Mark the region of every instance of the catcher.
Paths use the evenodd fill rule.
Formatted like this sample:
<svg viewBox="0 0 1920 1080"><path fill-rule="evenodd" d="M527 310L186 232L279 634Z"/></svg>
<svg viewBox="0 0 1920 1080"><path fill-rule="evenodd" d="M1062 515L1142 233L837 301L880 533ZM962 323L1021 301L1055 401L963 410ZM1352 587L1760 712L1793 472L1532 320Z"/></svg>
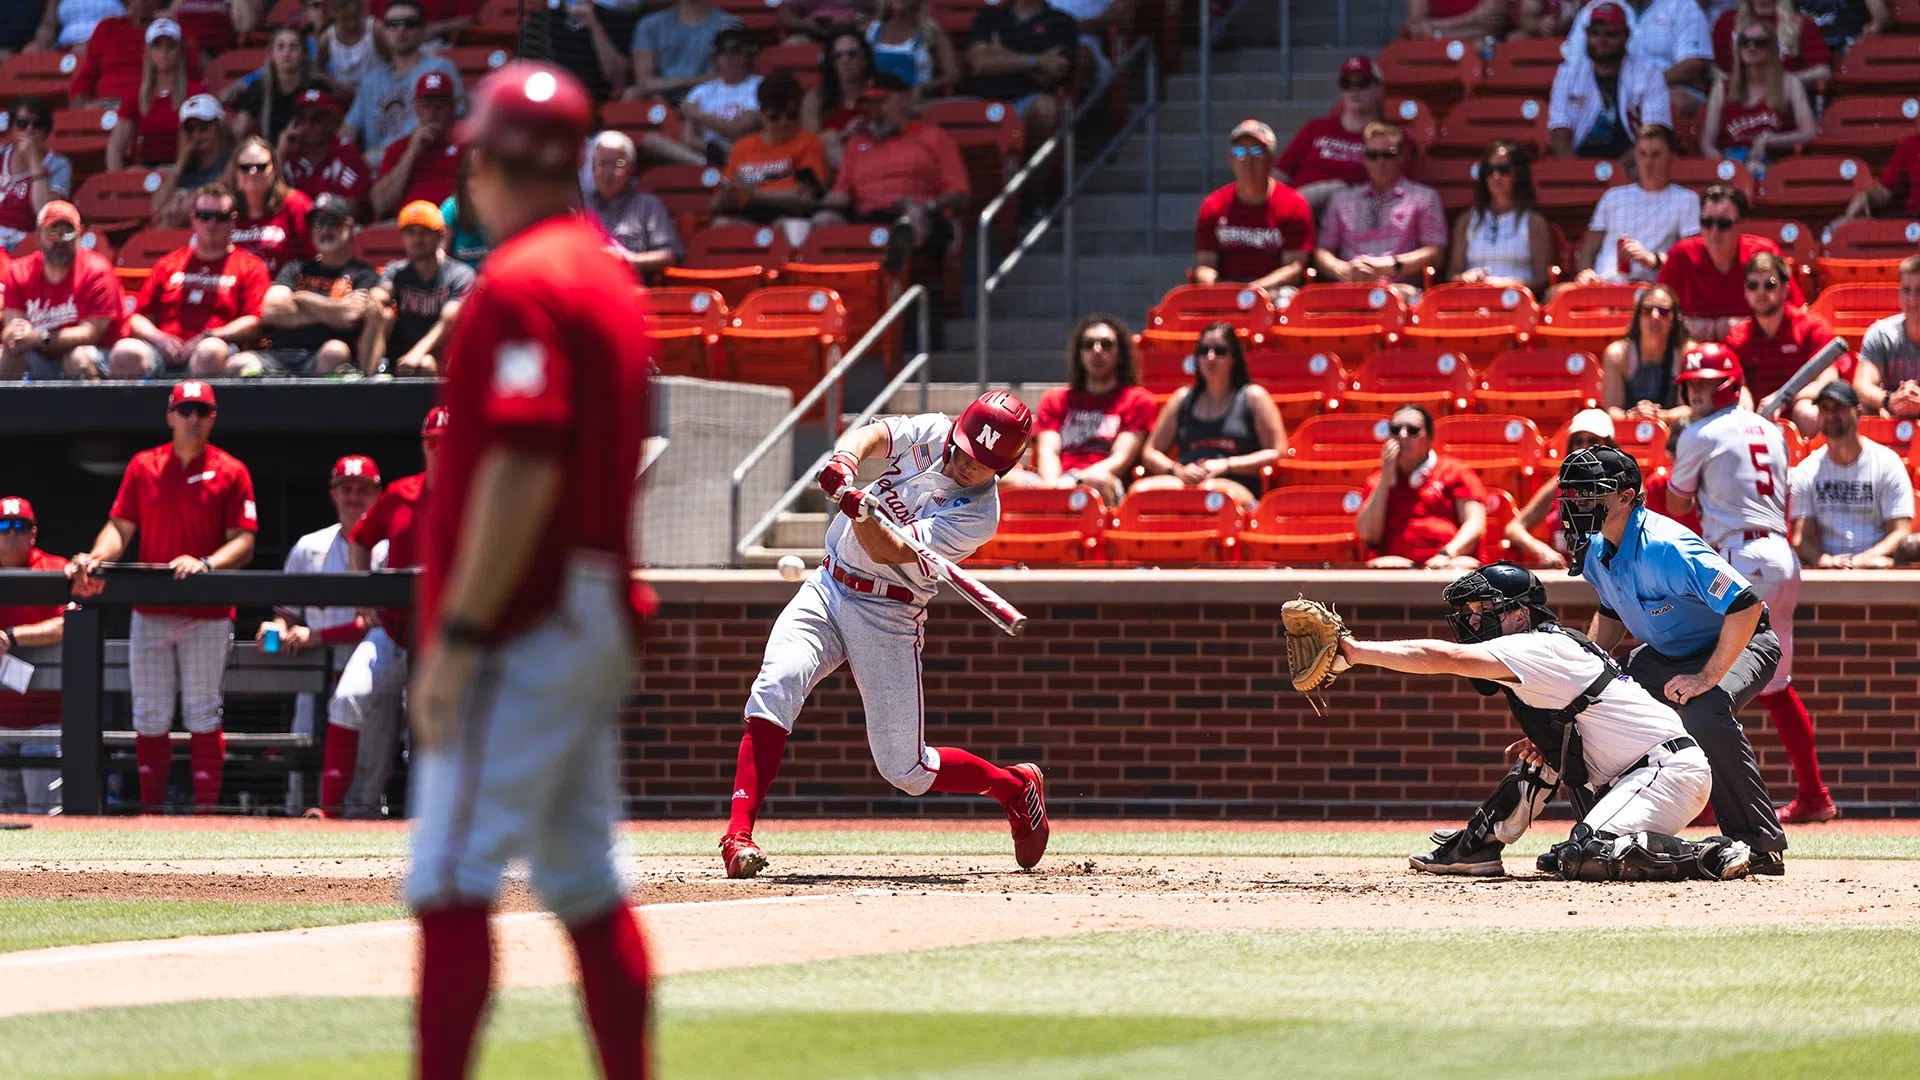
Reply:
<svg viewBox="0 0 1920 1080"><path fill-rule="evenodd" d="M1482 695L1504 694L1524 736L1506 748L1519 759L1463 830L1437 830L1433 852L1412 856L1411 867L1429 873L1492 876L1503 875L1502 848L1521 837L1563 782L1576 805L1591 807L1555 852L1560 875L1571 880L1723 880L1747 875L1750 853L1745 844L1718 836L1696 843L1675 836L1708 802L1713 778L1706 758L1670 707L1654 699L1584 635L1561 625L1546 606L1544 584L1527 569L1499 561L1455 579L1443 592L1458 644L1435 640L1370 642L1356 641L1333 611L1303 598L1282 606L1293 684L1305 692L1323 691L1347 666L1363 664L1416 674L1450 673L1465 676Z"/></svg>

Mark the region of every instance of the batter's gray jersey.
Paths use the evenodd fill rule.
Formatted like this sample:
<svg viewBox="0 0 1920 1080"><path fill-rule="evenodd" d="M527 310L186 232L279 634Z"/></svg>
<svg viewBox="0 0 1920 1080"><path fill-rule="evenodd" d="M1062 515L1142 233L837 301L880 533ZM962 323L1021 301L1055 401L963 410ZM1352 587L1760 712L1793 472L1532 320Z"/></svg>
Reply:
<svg viewBox="0 0 1920 1080"><path fill-rule="evenodd" d="M1697 500L1705 540L1721 553L1739 549L1748 531L1785 536L1789 469L1785 439L1777 425L1737 406L1729 406L1685 428L1675 449L1669 491Z"/></svg>
<svg viewBox="0 0 1920 1080"><path fill-rule="evenodd" d="M888 417L881 422L889 434L888 470L867 487L894 522L908 526L918 540L955 562L961 561L987 542L997 531L999 513L996 481L965 490L941 472L952 422L945 414ZM830 526L826 538L826 554L841 568L878 581L907 588L921 604L933 597L938 583L924 563L880 564L871 560L851 533L848 519L839 515Z"/></svg>
<svg viewBox="0 0 1920 1080"><path fill-rule="evenodd" d="M1913 490L1904 462L1891 448L1863 439L1859 458L1847 466L1832 462L1828 446L1819 447L1791 471L1790 513L1793 520L1814 518L1819 528L1821 552L1830 555L1855 555L1867 550L1887 536L1887 520L1913 517Z"/></svg>

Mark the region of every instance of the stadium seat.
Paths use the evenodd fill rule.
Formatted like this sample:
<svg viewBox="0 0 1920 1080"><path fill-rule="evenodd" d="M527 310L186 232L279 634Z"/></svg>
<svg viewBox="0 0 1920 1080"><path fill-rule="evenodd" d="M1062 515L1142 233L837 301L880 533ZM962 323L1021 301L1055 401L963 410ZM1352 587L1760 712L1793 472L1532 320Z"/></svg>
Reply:
<svg viewBox="0 0 1920 1080"><path fill-rule="evenodd" d="M1823 253L1816 261L1817 278L1824 285L1883 282L1897 284L1899 263L1905 258L1920 252L1920 222L1912 221L1860 219L1835 225L1828 230L1823 242Z"/></svg>
<svg viewBox="0 0 1920 1080"><path fill-rule="evenodd" d="M153 168L135 168L94 174L81 183L73 201L83 220L92 228L111 234L128 235L143 226L151 215L153 194L163 185L162 174Z"/></svg>
<svg viewBox="0 0 1920 1080"><path fill-rule="evenodd" d="M1363 501L1363 492L1358 486L1288 486L1269 491L1249 514L1238 536L1242 562L1280 565L1329 564L1350 564L1359 562L1359 546L1354 519Z"/></svg>
<svg viewBox="0 0 1920 1080"><path fill-rule="evenodd" d="M600 105L601 129L619 131L629 136L637 145L646 135L656 133L676 142L682 137L683 125L679 111L666 102L658 99L638 102L610 101Z"/></svg>
<svg viewBox="0 0 1920 1080"><path fill-rule="evenodd" d="M1523 499L1530 497L1537 484L1544 455L1542 441L1536 426L1525 417L1513 415L1461 415L1435 418L1434 442L1436 451L1451 457L1472 468L1488 488L1500 487Z"/></svg>
<svg viewBox="0 0 1920 1080"><path fill-rule="evenodd" d="M1278 408L1285 423L1292 427L1312 416L1337 412L1343 407L1348 376L1338 355L1324 352L1282 352L1256 351L1248 355L1249 374L1253 381L1267 390Z"/></svg>
<svg viewBox="0 0 1920 1080"><path fill-rule="evenodd" d="M1819 235L1802 221L1796 220L1755 218L1742 221L1738 227L1740 233L1762 236L1775 242L1785 255L1801 286L1803 293L1810 296L1817 292L1812 277L1819 252Z"/></svg>
<svg viewBox="0 0 1920 1080"><path fill-rule="evenodd" d="M1897 283L1844 284L1834 285L1824 288L1810 306L1812 312L1823 318L1837 335L1856 343L1873 322L1900 312L1899 287Z"/></svg>
<svg viewBox="0 0 1920 1080"><path fill-rule="evenodd" d="M1754 181L1745 164L1727 157L1715 162L1704 158L1674 156L1672 160L1670 182L1699 194L1708 187L1718 184L1726 184L1738 190L1751 201L1754 195Z"/></svg>
<svg viewBox="0 0 1920 1080"><path fill-rule="evenodd" d="M1287 447L1276 465L1276 471L1284 485L1359 485L1380 467L1382 447L1388 436L1388 416L1376 413L1311 417L1290 433Z"/></svg>
<svg viewBox="0 0 1920 1080"><path fill-rule="evenodd" d="M711 166L666 165L651 167L640 173L637 186L656 195L676 219L690 219L696 224L693 230L683 230L683 235L703 229L711 218L713 190L722 180L722 170Z"/></svg>
<svg viewBox="0 0 1920 1080"><path fill-rule="evenodd" d="M1266 290L1236 284L1188 285L1172 288L1147 313L1145 331L1173 332L1197 334L1210 324L1224 322L1233 326L1249 349L1265 342L1265 334L1276 322L1278 311Z"/></svg>
<svg viewBox="0 0 1920 1080"><path fill-rule="evenodd" d="M929 102L920 114L923 122L940 126L954 139L967 170L971 196L969 208L959 220L970 227L980 213L1004 188L1019 166L1026 138L1024 126L1014 109L1002 102L970 99ZM994 220L995 237L1004 245L1012 242L1017 224L1017 207L1008 207Z"/></svg>
<svg viewBox="0 0 1920 1080"><path fill-rule="evenodd" d="M831 288L842 298L848 312L847 343L849 348L875 326L902 290L900 282L887 274L882 265L889 233L888 228L871 225L813 227L797 257L785 264L781 271L784 284ZM881 344L889 372L898 370L904 320L899 320L890 328Z"/></svg>
<svg viewBox="0 0 1920 1080"><path fill-rule="evenodd" d="M1543 95L1535 97L1469 97L1446 110L1438 135L1428 150L1430 157L1478 157L1489 143L1497 139L1507 139L1541 153L1549 144L1547 98Z"/></svg>
<svg viewBox="0 0 1920 1080"><path fill-rule="evenodd" d="M1905 34L1864 37L1853 40L1835 67L1829 85L1831 91L1845 91L1829 98L1830 105L1847 99L1850 94L1865 92L1909 93L1920 84L1920 36Z"/></svg>
<svg viewBox="0 0 1920 1080"><path fill-rule="evenodd" d="M735 381L789 388L796 404L818 383L838 359L846 343L846 311L837 294L828 289L776 286L755 291L731 314L721 336L716 376ZM805 418L825 418L830 432L837 432L840 421L841 386L834 386Z"/></svg>
<svg viewBox="0 0 1920 1080"><path fill-rule="evenodd" d="M1532 96L1543 99L1548 97L1562 60L1561 50L1564 38L1524 38L1509 40L1495 47L1483 73L1474 85L1474 94L1482 96L1507 95Z"/></svg>
<svg viewBox="0 0 1920 1080"><path fill-rule="evenodd" d="M678 375L702 378L711 377L710 357L716 348L729 316L727 304L719 292L708 288L650 288L642 291L649 306L647 332L657 343L656 363L662 375Z"/></svg>
<svg viewBox="0 0 1920 1080"><path fill-rule="evenodd" d="M1456 158L1424 159L1418 165L1418 180L1435 189L1441 200L1443 208L1450 217L1472 206L1475 194L1477 162L1472 158L1454 157Z"/></svg>
<svg viewBox="0 0 1920 1080"><path fill-rule="evenodd" d="M927 8L934 21L950 36L961 42L968 38L974 20L982 9L987 6L990 0L934 0Z"/></svg>
<svg viewBox="0 0 1920 1080"><path fill-rule="evenodd" d="M147 229L135 233L120 247L116 255L115 264L120 277L131 284L143 281L154 262L163 256L188 244L191 240L191 231L187 229Z"/></svg>
<svg viewBox="0 0 1920 1080"><path fill-rule="evenodd" d="M529 10L525 0L486 0L480 7L474 24L458 32L457 39L460 45L477 46L511 47L515 45L520 38L522 13Z"/></svg>
<svg viewBox="0 0 1920 1080"><path fill-rule="evenodd" d="M1575 412L1600 406L1602 395L1602 365L1591 353L1553 348L1536 348L1506 351L1494 357L1474 395L1480 407L1492 412L1523 415L1542 428L1549 428L1568 420Z"/></svg>
<svg viewBox="0 0 1920 1080"><path fill-rule="evenodd" d="M1911 473L1915 459L1916 436L1920 434L1920 427L1914 420L1875 416L1862 416L1859 420L1859 436L1895 450L1907 464Z"/></svg>
<svg viewBox="0 0 1920 1080"><path fill-rule="evenodd" d="M1326 351L1350 358L1360 357L1396 343L1408 313L1399 292L1383 285L1363 283L1316 283L1303 286L1280 311L1267 338L1274 348L1287 351Z"/></svg>
<svg viewBox="0 0 1920 1080"><path fill-rule="evenodd" d="M1206 564L1233 560L1242 511L1224 492L1194 488L1131 491L1122 500L1112 524L1102 533L1109 560L1116 563L1155 565Z"/></svg>
<svg viewBox="0 0 1920 1080"><path fill-rule="evenodd" d="M1539 313L1530 290L1526 287L1454 282L1434 286L1424 292L1401 337L1405 347L1441 349L1464 353L1475 366L1484 366L1496 354L1526 343Z"/></svg>
<svg viewBox="0 0 1920 1080"><path fill-rule="evenodd" d="M66 104L79 59L70 53L54 52L29 53L17 53L0 62L0 102L12 103L22 98L35 97L47 102L50 107L58 108Z"/></svg>
<svg viewBox="0 0 1920 1080"><path fill-rule="evenodd" d="M89 174L103 168L107 143L119 116L115 110L101 107L57 108L52 117L52 129L47 144L48 148L66 156L72 164L75 175Z"/></svg>
<svg viewBox="0 0 1920 1080"><path fill-rule="evenodd" d="M1615 440L1618 446L1632 456L1640 466L1644 474L1651 475L1654 471L1665 468L1671 463L1667 446L1670 432L1666 424L1658 420L1639 419L1615 421ZM1562 448L1567 444L1563 434L1556 439L1555 447Z"/></svg>
<svg viewBox="0 0 1920 1080"><path fill-rule="evenodd" d="M1754 202L1754 212L1811 221L1823 221L1839 215L1854 196L1874 187L1873 170L1864 161L1844 156L1812 154L1786 158L1770 163L1757 186Z"/></svg>
<svg viewBox="0 0 1920 1080"><path fill-rule="evenodd" d="M774 37L777 28L774 12L775 5L768 4L763 0L713 0L712 7L725 12L737 19L760 41L765 42Z"/></svg>
<svg viewBox="0 0 1920 1080"><path fill-rule="evenodd" d="M1914 130L1916 118L1920 118L1920 99L1908 95L1863 93L1836 97L1828 101L1818 120L1816 138L1806 146L1806 153L1838 156L1862 160L1876 175L1892 157L1897 144Z"/></svg>
<svg viewBox="0 0 1920 1080"><path fill-rule="evenodd" d="M1423 153L1438 135L1438 123L1431 109L1426 102L1415 98L1387 99L1383 104L1383 115L1401 129L1407 140L1411 142L1416 150Z"/></svg>
<svg viewBox="0 0 1920 1080"><path fill-rule="evenodd" d="M1627 171L1612 161L1543 157L1531 163L1530 170L1536 194L1536 206L1556 225L1568 231L1581 232L1591 220L1595 204L1607 189L1630 183Z"/></svg>
<svg viewBox="0 0 1920 1080"><path fill-rule="evenodd" d="M1375 59L1382 73L1383 91L1390 96L1405 96L1419 99L1438 111L1460 100L1472 91L1480 76L1480 60L1476 47L1460 40L1405 39L1388 42Z"/></svg>
<svg viewBox="0 0 1920 1080"><path fill-rule="evenodd" d="M1154 348L1146 346L1140 335L1135 335L1135 357L1139 370L1141 385L1150 392L1163 404L1180 386L1189 385L1193 381L1194 369L1191 346Z"/></svg>
<svg viewBox="0 0 1920 1080"><path fill-rule="evenodd" d="M364 227L355 238L355 252L357 256L377 269L407 258L400 228L388 224Z"/></svg>
<svg viewBox="0 0 1920 1080"><path fill-rule="evenodd" d="M1533 333L1535 347L1602 355L1607 345L1623 334L1630 323L1638 295L1647 285L1596 283L1565 287L1554 293L1536 324Z"/></svg>
<svg viewBox="0 0 1920 1080"><path fill-rule="evenodd" d="M783 232L770 226L748 225L710 227L694 234L688 243L685 257L679 265L666 267L662 272L662 280L673 285L711 288L720 292L729 307L736 307L753 291L779 281L779 268L791 259L791 248Z"/></svg>
<svg viewBox="0 0 1920 1080"><path fill-rule="evenodd" d="M1101 556L1106 511L1096 490L1083 485L1068 489L1005 488L999 492L1000 514L997 534L965 561L969 565L1057 565L1096 560Z"/></svg>
<svg viewBox="0 0 1920 1080"><path fill-rule="evenodd" d="M1920 30L1920 0L1889 0L1887 5L1891 18L1891 23L1894 27L1912 33Z"/></svg>
<svg viewBox="0 0 1920 1080"><path fill-rule="evenodd" d="M263 66L266 58L266 49L256 47L249 47L230 50L215 57L206 66L203 80L209 91L217 96L230 84L249 73L257 71Z"/></svg>
<svg viewBox="0 0 1920 1080"><path fill-rule="evenodd" d="M442 54L452 63L458 72L467 93L471 93L474 86L494 69L500 67L513 58L513 47L509 45L485 45L459 46L446 50Z"/></svg>
<svg viewBox="0 0 1920 1080"><path fill-rule="evenodd" d="M1516 516L1515 498L1506 490L1490 486L1483 501L1486 511L1485 531L1481 539L1476 557L1484 564L1512 557L1512 544L1504 535L1506 527Z"/></svg>
<svg viewBox="0 0 1920 1080"><path fill-rule="evenodd" d="M823 56L823 50L819 44L809 42L796 44L782 44L760 51L755 58L755 72L763 77L784 69L792 73L804 89L814 89L819 83L819 69Z"/></svg>
<svg viewBox="0 0 1920 1080"><path fill-rule="evenodd" d="M1474 375L1465 355L1456 351L1424 348L1376 352L1351 373L1347 397L1349 407L1366 412L1388 414L1402 404L1418 404L1437 414L1466 411L1472 404Z"/></svg>

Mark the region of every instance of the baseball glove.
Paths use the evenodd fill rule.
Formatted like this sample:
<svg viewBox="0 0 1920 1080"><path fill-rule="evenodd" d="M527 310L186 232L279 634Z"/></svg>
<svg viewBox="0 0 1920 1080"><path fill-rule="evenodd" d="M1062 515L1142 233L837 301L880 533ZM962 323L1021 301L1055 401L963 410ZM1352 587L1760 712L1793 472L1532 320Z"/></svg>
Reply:
<svg viewBox="0 0 1920 1080"><path fill-rule="evenodd" d="M1340 639L1353 636L1338 614L1329 607L1303 597L1282 604L1282 626L1286 636L1287 656L1292 682L1296 690L1306 693L1318 712L1321 703L1314 698L1334 683L1336 676L1351 665L1339 652Z"/></svg>

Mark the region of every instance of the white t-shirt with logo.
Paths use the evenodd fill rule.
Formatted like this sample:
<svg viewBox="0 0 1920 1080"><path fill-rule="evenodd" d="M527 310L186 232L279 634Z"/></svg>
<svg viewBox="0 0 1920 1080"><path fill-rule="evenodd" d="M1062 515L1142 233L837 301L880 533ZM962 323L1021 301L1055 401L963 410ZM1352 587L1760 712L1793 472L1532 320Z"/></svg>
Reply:
<svg viewBox="0 0 1920 1080"><path fill-rule="evenodd" d="M685 99L703 112L718 118L730 120L742 113L758 110L758 90L763 77L755 74L737 84L729 84L717 78L699 84L688 91ZM731 148L733 140L703 127L701 133L703 140Z"/></svg>
<svg viewBox="0 0 1920 1080"><path fill-rule="evenodd" d="M1590 784L1596 787L1611 782L1661 743L1687 734L1682 721L1671 707L1655 699L1632 678L1624 675L1608 684L1597 701L1578 716L1577 724ZM1602 674L1603 662L1567 635L1549 631L1533 631L1495 638L1481 646L1512 670L1515 680L1503 680L1525 704L1544 709L1564 709Z"/></svg>
<svg viewBox="0 0 1920 1080"><path fill-rule="evenodd" d="M994 537L999 521L997 478L972 488L962 488L941 471L953 421L941 413L888 417L882 421L889 434L887 471L865 488L879 500L882 511L934 551L958 563ZM906 587L921 604L933 597L939 581L921 561L887 565L874 563L851 532L847 517L837 514L828 529L825 547L834 562L848 570L883 583Z"/></svg>
<svg viewBox="0 0 1920 1080"><path fill-rule="evenodd" d="M1914 496L1907 470L1899 456L1888 447L1863 438L1860 455L1852 464L1841 466L1830 459L1828 446L1819 447L1791 471L1790 518L1795 521L1813 517L1819 526L1821 551L1829 555L1854 555L1865 551L1887 536L1886 520L1913 517Z"/></svg>

